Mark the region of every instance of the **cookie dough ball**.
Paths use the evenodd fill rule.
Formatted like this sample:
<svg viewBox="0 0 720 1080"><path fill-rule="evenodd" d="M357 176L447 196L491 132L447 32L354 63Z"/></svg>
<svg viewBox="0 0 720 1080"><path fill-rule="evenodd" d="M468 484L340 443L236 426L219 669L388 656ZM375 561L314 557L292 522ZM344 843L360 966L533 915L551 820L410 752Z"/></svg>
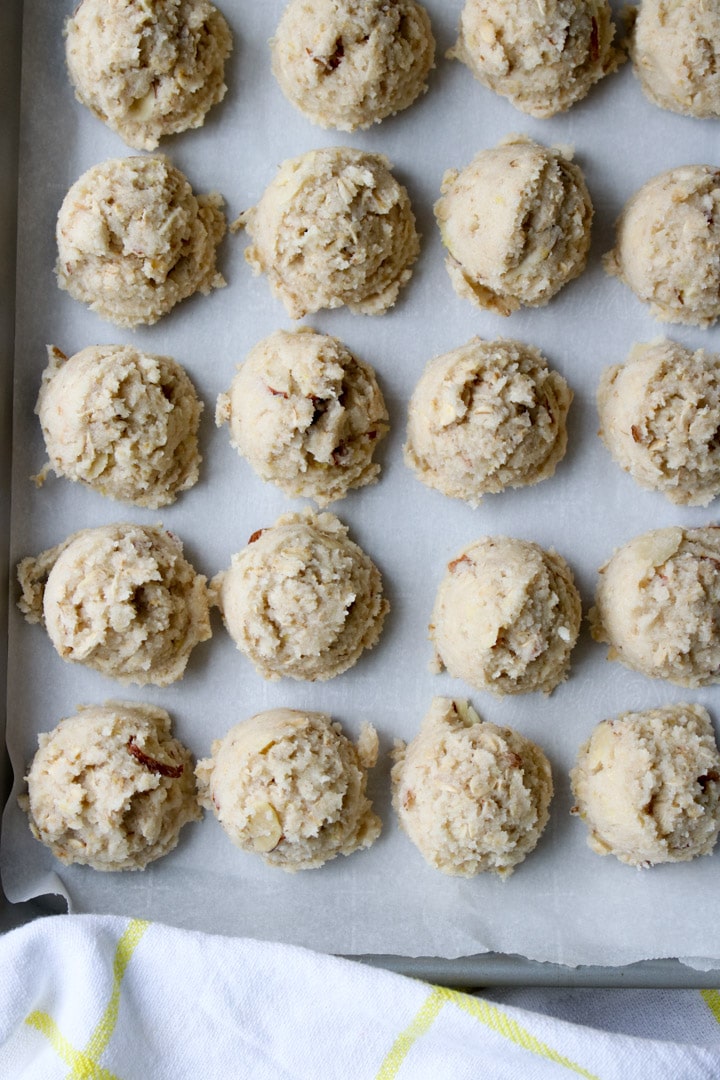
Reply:
<svg viewBox="0 0 720 1080"><path fill-rule="evenodd" d="M333 147L309 152L284 162L258 204L239 217L235 227L245 226L253 242L244 253L255 274L266 273L273 294L279 298L293 319L322 309L346 305L355 313L381 314L394 305L402 286L411 278L411 267L419 254L419 240L407 190L396 181L384 156L344 147Z"/></svg>
<svg viewBox="0 0 720 1080"><path fill-rule="evenodd" d="M489 342L476 337L464 346L430 361L410 400L405 461L428 486L477 506L483 495L532 484L552 476L567 447L566 416L573 396L562 376L548 368L546 360L537 349L517 341L500 340Z"/></svg>
<svg viewBox="0 0 720 1080"><path fill-rule="evenodd" d="M476 687L501 696L541 690L548 694L567 677L570 654L579 633L582 605L570 570L564 559L552 550L546 551L533 542L513 538L485 537L473 542L448 564L446 575L438 589L429 631L436 650L435 670L447 669L450 674Z"/></svg>
<svg viewBox="0 0 720 1080"><path fill-rule="evenodd" d="M632 34L630 51L635 72L646 95L654 104L677 113L701 118L720 117L720 10L715 3L708 3L703 0L684 0L680 3L663 0L642 0Z"/></svg>
<svg viewBox="0 0 720 1080"><path fill-rule="evenodd" d="M162 155L109 160L89 169L71 187L61 207L57 223L58 258L56 268L58 284L74 298L84 302L101 317L122 327L153 324L181 301L200 291L203 295L226 283L216 268L216 249L226 230L220 195L195 196L186 177Z"/></svg>
<svg viewBox="0 0 720 1080"><path fill-rule="evenodd" d="M613 854L621 861L637 867L648 867L658 863L686 861L711 852L720 830L720 758L709 714L699 705L678 704L636 713L630 712L599 724L579 751L577 763L570 776L577 805L572 811L579 814L589 828L588 845L600 855Z"/></svg>
<svg viewBox="0 0 720 1080"><path fill-rule="evenodd" d="M338 339L303 327L294 332L277 331L256 345L239 368L228 394L219 395L216 414L217 425L228 423L232 444L262 479L274 483L289 495L311 497L321 506L344 497L349 489L375 482L381 467L372 461L375 448L388 431L388 414L372 367L355 357Z"/></svg>
<svg viewBox="0 0 720 1080"><path fill-rule="evenodd" d="M491 870L506 878L536 846L548 819L553 787L550 765L542 749L511 729L484 722L466 701L436 696L416 738L408 745L396 743L392 773L393 805L403 829L429 864L449 875L469 877Z"/></svg>
<svg viewBox="0 0 720 1080"><path fill-rule="evenodd" d="M694 353L675 342L660 339L650 343L634 345L625 364L607 368L601 378L598 393L598 408L601 426L600 435L615 459L641 486L661 492L676 504L707 505L720 490L720 357L700 350Z"/></svg>
<svg viewBox="0 0 720 1080"><path fill-rule="evenodd" d="M172 734L170 716L160 708L135 703L109 702L103 706L85 706L74 716L62 720L53 731L39 735L39 746L26 779L29 791L18 800L28 814L31 831L63 864L81 864L105 871L138 870L176 848L182 826L201 817L197 801L192 756Z"/></svg>
<svg viewBox="0 0 720 1080"><path fill-rule="evenodd" d="M263 677L274 680L282 676L311 681L330 679L354 665L364 650L372 647L378 640L389 605L383 597L380 573L366 554L348 538L348 529L332 513L315 514L309 511L281 516L274 526L254 533L247 547L233 557L230 569L213 579L212 587L229 634Z"/></svg>
<svg viewBox="0 0 720 1080"><path fill-rule="evenodd" d="M105 496L154 509L174 502L178 494L197 483L200 458L197 433L202 405L186 372L170 357L150 355L132 346L104 345L88 347L68 359L58 348L48 346L48 360L35 410L40 420L50 467L60 476L84 483ZM44 480L46 469L37 480Z"/></svg>
<svg viewBox="0 0 720 1080"><path fill-rule="evenodd" d="M290 0L271 43L273 71L284 94L308 119L322 127L349 131L367 127L408 107L426 88L426 78L433 65L435 45L427 12L416 0L402 0L389 4L384 0Z"/></svg>
<svg viewBox="0 0 720 1080"><path fill-rule="evenodd" d="M584 268L589 248L593 209L582 172L565 150L546 148L522 136L511 136L492 149L481 151L465 169L445 172L441 189L442 195L434 207L447 255L446 264L455 292L478 306L506 316L522 306L544 306L563 286L580 274Z"/></svg>
<svg viewBox="0 0 720 1080"><path fill-rule="evenodd" d="M242 850L260 854L266 863L290 871L317 868L329 860L371 846L383 828L366 795L367 770L377 762L378 738L372 725L364 725L356 747L342 732L341 726L323 714L282 708L260 713L232 728L223 738L212 743L212 756L199 762L197 768L201 804L213 811L232 842Z"/></svg>
<svg viewBox="0 0 720 1080"><path fill-rule="evenodd" d="M669 527L644 533L618 549L600 570L594 606L590 613L593 638L610 645L608 657L648 676L663 678L682 686L696 687L720 682L720 527L709 526L692 529Z"/></svg>
<svg viewBox="0 0 720 1080"><path fill-rule="evenodd" d="M121 682L165 686L182 677L194 645L211 637L206 580L184 559L181 541L158 526L118 524L78 531L59 545L18 564L18 577L23 593L18 605L30 623L42 622L56 651L65 660L81 663Z"/></svg>
<svg viewBox="0 0 720 1080"><path fill-rule="evenodd" d="M467 0L461 15L458 41L448 56L462 61L483 85L509 99L516 108L535 117L546 118L566 110L584 97L595 83L618 66L623 56L612 46L615 29L608 0L550 0L541 4L534 0Z"/></svg>
<svg viewBox="0 0 720 1080"><path fill-rule="evenodd" d="M128 2L124 0L82 0L66 25L66 60L77 98L134 149L155 150L161 137L201 126L208 110L225 96L224 66L233 44L226 20L208 0L155 0L151 3Z"/></svg>
<svg viewBox="0 0 720 1080"><path fill-rule="evenodd" d="M651 314L661 321L702 326L712 325L720 314L720 170L710 165L687 165L665 172L647 182L627 203L617 223L616 247L604 257L604 267L609 274L617 277L633 291L639 299L651 305Z"/></svg>

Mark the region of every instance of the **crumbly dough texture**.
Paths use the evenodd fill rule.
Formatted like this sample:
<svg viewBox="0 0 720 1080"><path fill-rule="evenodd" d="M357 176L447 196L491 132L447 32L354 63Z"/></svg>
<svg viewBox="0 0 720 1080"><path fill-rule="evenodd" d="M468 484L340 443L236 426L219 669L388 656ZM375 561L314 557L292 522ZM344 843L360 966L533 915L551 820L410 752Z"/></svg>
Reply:
<svg viewBox="0 0 720 1080"><path fill-rule="evenodd" d="M641 868L660 863L686 861L713 851L720 828L720 758L710 717L700 705L678 704L636 713L628 712L612 720L605 720L594 729L589 740L581 747L570 779L577 804L573 809L585 822L589 830L588 845L600 855L613 854L623 862Z"/></svg>
<svg viewBox="0 0 720 1080"><path fill-rule="evenodd" d="M194 645L211 637L206 577L197 574L183 555L181 542L159 526L116 524L78 531L62 543L36 556L23 559L17 569L22 592L18 605L30 623L42 622L56 651L65 660L81 663L121 682L165 686L182 677Z"/></svg>
<svg viewBox="0 0 720 1080"><path fill-rule="evenodd" d="M426 485L477 506L483 495L535 483L552 476L567 447L566 417L573 396L564 379L549 367L538 350L521 342L508 340L486 341L476 337L465 345L430 361L412 395L409 408L405 462Z"/></svg>
<svg viewBox="0 0 720 1080"><path fill-rule="evenodd" d="M507 878L536 846L548 819L553 786L550 764L540 748L514 730L482 721L473 708L464 700L435 697L418 733L409 745L396 743L392 773L393 805L403 829L429 864L449 875L469 877L488 870Z"/></svg>
<svg viewBox="0 0 720 1080"><path fill-rule="evenodd" d="M608 657L649 676L663 678L682 686L697 687L720 682L720 631L717 614L720 603L720 526L708 526L690 529L675 527L657 529L640 535L618 549L600 570L594 605L589 614L593 638L609 644Z"/></svg>
<svg viewBox="0 0 720 1080"><path fill-rule="evenodd" d="M563 286L583 272L588 255L593 208L581 169L571 161L569 151L542 146L525 137L513 135L502 141L497 147L480 152L463 171L449 170L443 177L441 196L434 208L444 245L448 252L446 266L456 293L478 306L507 316L522 306L544 306Z"/></svg>
<svg viewBox="0 0 720 1080"><path fill-rule="evenodd" d="M509 99L515 107L534 117L547 118L564 111L583 98L594 84L618 66L624 55L612 45L615 32L608 0L519 0L466 0L460 20L458 41L447 55L463 62L483 85Z"/></svg>
<svg viewBox="0 0 720 1080"><path fill-rule="evenodd" d="M274 483L291 497L308 496L321 506L344 497L350 488L362 487L376 480L381 467L372 461L375 449L388 430L388 413L372 367L353 355L340 340L303 326L295 332L277 331L257 344L240 366L228 393L219 395L215 422L229 425L232 444L262 479Z"/></svg>
<svg viewBox="0 0 720 1080"><path fill-rule="evenodd" d="M606 272L617 277L633 291L639 299L651 305L651 314L660 321L705 326L712 325L720 314L720 170L710 165L687 165L667 171L649 180L627 203L617 223L615 247L603 259Z"/></svg>
<svg viewBox="0 0 720 1080"><path fill-rule="evenodd" d="M381 575L372 561L348 536L348 529L332 513L315 514L309 510L280 517L274 526L254 533L245 549L233 556L230 569L213 578L212 589L227 629L236 644L265 678L276 679L282 676L311 681L330 679L354 665L363 651L377 642L390 604L383 597Z"/></svg>
<svg viewBox="0 0 720 1080"><path fill-rule="evenodd" d="M29 791L18 800L28 814L31 832L64 864L81 864L105 871L138 870L176 848L182 826L200 818L191 753L171 733L171 719L164 709L130 702L109 702L103 706L85 706L74 716L62 720L53 731L39 735L39 745L26 779Z"/></svg>
<svg viewBox="0 0 720 1080"><path fill-rule="evenodd" d="M162 155L107 160L84 173L69 190L59 212L56 233L58 249L56 272L59 286L108 321L123 327L153 324L182 300L198 292L205 294L226 283L216 268L216 249L226 230L220 195L195 196L186 177Z"/></svg>
<svg viewBox="0 0 720 1080"><path fill-rule="evenodd" d="M291 317L297 319L321 309L347 305L353 313L381 314L395 304L400 290L411 277L411 268L419 253L419 240L407 190L394 179L385 156L345 147L333 147L307 152L284 162L257 205L238 217L234 227L246 227L252 241L244 254L255 274L266 273L273 294L280 299Z"/></svg>
<svg viewBox="0 0 720 1080"><path fill-rule="evenodd" d="M530 541L503 537L484 537L467 546L449 564L437 593L429 629L436 653L433 670L447 672L479 689L488 690L499 696L540 690L549 693L568 675L570 654L579 633L582 605L568 565L561 556Z"/></svg>
<svg viewBox="0 0 720 1080"><path fill-rule="evenodd" d="M673 341L659 339L650 343L634 345L625 363L608 368L602 374L597 397L601 437L615 459L641 486L661 492L674 504L707 505L720 491L720 356L700 350L694 352Z"/></svg>
<svg viewBox="0 0 720 1080"><path fill-rule="evenodd" d="M42 482L49 467L59 476L84 483L105 496L153 509L174 502L178 494L197 483L200 460L197 433L202 407L192 383L183 368L170 357L147 354L133 346L105 345L88 347L68 359L57 347L48 346L48 358L35 411L39 417L50 465L36 478Z"/></svg>
<svg viewBox="0 0 720 1080"><path fill-rule="evenodd" d="M271 44L273 73L287 99L309 119L322 127L348 131L367 127L408 107L427 88L426 80L434 60L435 44L428 15L423 6L413 0L398 0L390 5L384 0L290 0L282 16Z"/></svg>
<svg viewBox="0 0 720 1080"><path fill-rule="evenodd" d="M201 805L213 811L232 842L244 851L260 854L266 863L291 872L319 867L329 860L371 846L383 827L366 795L367 770L377 762L378 740L374 727L364 724L356 747L342 732L341 726L324 714L281 708L263 712L235 726L223 738L212 743L211 757L200 761L196 769Z"/></svg>
<svg viewBox="0 0 720 1080"><path fill-rule="evenodd" d="M228 24L218 10L205 0L82 0L66 24L66 61L77 99L135 149L154 150L163 136L202 126L208 110L225 96L224 66L233 44Z"/></svg>
<svg viewBox="0 0 720 1080"><path fill-rule="evenodd" d="M636 17L630 43L630 52L635 72L646 95L656 105L674 112L700 118L720 117L720 10L715 3L704 0L643 0Z"/></svg>

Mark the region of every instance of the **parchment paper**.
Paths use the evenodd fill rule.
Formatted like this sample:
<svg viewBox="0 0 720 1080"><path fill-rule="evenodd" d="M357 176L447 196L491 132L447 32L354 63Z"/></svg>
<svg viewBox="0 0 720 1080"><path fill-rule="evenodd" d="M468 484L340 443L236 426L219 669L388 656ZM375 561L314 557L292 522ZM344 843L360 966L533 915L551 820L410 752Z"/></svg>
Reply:
<svg viewBox="0 0 720 1080"><path fill-rule="evenodd" d="M603 274L599 257L612 246L612 225L625 200L648 178L674 165L719 160L718 124L665 114L645 101L628 65L596 87L587 101L551 121L533 121L476 83L464 67L443 57L455 36L461 1L427 0L439 48L428 94L409 110L365 133L342 135L312 127L284 100L270 73L268 46L283 0L222 3L235 36L227 98L201 130L166 141L162 149L188 174L196 192L221 191L231 219L257 200L281 160L318 146L346 143L385 153L409 189L423 239L421 259L396 308L381 318L323 312L305 321L340 338L376 368L391 414L392 432L381 448L382 481L332 506L382 570L392 609L379 645L352 670L327 684L265 683L234 647L216 615L213 640L195 649L185 680L169 688L126 688L58 658L42 630L11 610L8 742L17 781L3 821L3 882L13 901L48 891L64 893L73 911L126 913L205 930L281 940L329 951L456 956L495 950L569 964L617 964L661 956L720 958L720 855L641 873L588 850L584 824L568 815L572 801L567 776L579 745L597 722L618 712L688 699L702 702L720 722L720 691L688 692L610 664L585 627L574 653L571 678L548 699L536 694L499 700L429 671L428 617L445 564L465 544L486 533L517 535L557 548L571 563L588 610L598 567L618 545L640 531L669 524L697 525L716 520L717 508L682 510L639 488L614 464L596 436L595 390L602 367L623 360L633 341L655 338L664 330L623 286ZM220 254L228 288L182 304L156 326L132 332L115 329L56 288L54 220L67 188L91 164L132 151L75 101L64 69L62 27L71 3L25 0L24 56L12 531L12 561L58 542L73 530L119 520L162 521L183 539L189 559L208 577L225 567L254 531L299 505L258 479L213 424L215 398L228 388L235 366L261 336L292 324L262 278L253 278L243 258L244 236L227 237ZM372 849L311 872L288 875L234 849L212 816L185 829L178 850L141 873L109 874L60 866L32 836L15 800L40 733L82 704L113 698L147 700L170 710L178 734L199 757L233 724L261 709L279 705L328 711L354 736L366 718L381 732L381 760L369 785L385 830ZM161 515L123 506L53 478L39 491L29 479L44 463L44 449L34 407L48 342L70 354L91 343L133 341L147 350L172 354L186 366L206 404L202 428L204 464L200 483ZM433 872L399 830L389 805L389 752L395 737L412 738L434 694L467 695L486 719L514 726L544 747L553 765L556 788L551 821L537 849L506 883L485 875L466 882ZM595 204L594 240L588 270L544 308L502 317L478 311L453 294L432 212L444 169L464 166L476 152L512 132L523 132L543 142L574 145ZM539 346L574 389L567 456L553 479L536 487L487 497L477 511L424 488L401 461L407 401L426 361L475 335L518 337ZM666 334L693 348L719 349L720 331L665 326Z"/></svg>

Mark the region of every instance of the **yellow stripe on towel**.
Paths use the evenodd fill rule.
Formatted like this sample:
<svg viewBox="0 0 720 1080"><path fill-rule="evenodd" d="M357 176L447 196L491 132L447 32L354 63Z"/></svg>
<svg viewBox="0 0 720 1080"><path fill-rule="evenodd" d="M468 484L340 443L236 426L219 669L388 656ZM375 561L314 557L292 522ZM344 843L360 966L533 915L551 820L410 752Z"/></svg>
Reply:
<svg viewBox="0 0 720 1080"><path fill-rule="evenodd" d="M700 990L701 996L712 1013L717 1022L720 1023L720 991L713 989Z"/></svg>
<svg viewBox="0 0 720 1080"><path fill-rule="evenodd" d="M118 942L113 961L113 985L109 1002L87 1045L86 1050L76 1050L60 1031L56 1023L46 1012L35 1011L26 1016L25 1023L34 1028L46 1037L57 1054L72 1069L67 1080L120 1080L117 1076L99 1065L99 1059L106 1048L114 1031L118 1016L122 981L130 959L137 945L150 924L146 921L132 920Z"/></svg>
<svg viewBox="0 0 720 1080"><path fill-rule="evenodd" d="M498 1034L526 1050L553 1062L588 1080L597 1080L596 1076L542 1042L496 1006L481 998L438 987L431 993L410 1025L399 1035L377 1074L376 1080L394 1080L411 1047L426 1033L444 1005L448 1003L453 1004Z"/></svg>

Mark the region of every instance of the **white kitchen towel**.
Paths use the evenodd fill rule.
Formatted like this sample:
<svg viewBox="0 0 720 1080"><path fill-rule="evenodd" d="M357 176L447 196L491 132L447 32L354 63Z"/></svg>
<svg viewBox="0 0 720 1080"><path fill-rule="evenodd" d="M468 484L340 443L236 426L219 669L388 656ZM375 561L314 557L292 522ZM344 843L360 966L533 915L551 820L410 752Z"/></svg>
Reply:
<svg viewBox="0 0 720 1080"><path fill-rule="evenodd" d="M476 1080L487 1077L520 1080L576 1076L606 1080L715 1080L720 1074L720 995L715 991L686 991L633 994L634 1008L641 1001L668 1014L667 1038L642 1038L558 1019L546 1005L536 1012L430 985L353 962L274 943L215 936L115 917L59 916L38 920L0 938L0 1076L6 1080L136 1080L197 1078L271 1080ZM618 1017L625 1010L625 990L605 999L603 1021L608 1022L608 1001L615 1000ZM594 991L561 992L567 1004L582 993L586 1013Z"/></svg>

